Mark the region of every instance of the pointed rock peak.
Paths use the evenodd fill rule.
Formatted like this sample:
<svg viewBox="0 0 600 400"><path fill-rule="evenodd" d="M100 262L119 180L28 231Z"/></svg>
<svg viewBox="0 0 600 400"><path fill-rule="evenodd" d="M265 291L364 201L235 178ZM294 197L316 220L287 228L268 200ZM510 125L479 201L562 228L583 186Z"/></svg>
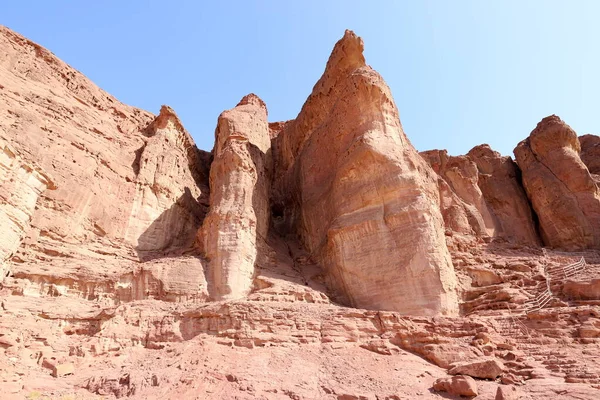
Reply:
<svg viewBox="0 0 600 400"><path fill-rule="evenodd" d="M173 124L177 130L189 136L183 125L181 121L175 112L171 107L166 105L162 105L159 114L148 126L143 133L147 136L154 136L158 130L165 129L168 125L170 121Z"/></svg>
<svg viewBox="0 0 600 400"><path fill-rule="evenodd" d="M327 64L326 71L344 71L357 69L366 65L365 59L363 54L364 46L363 40L352 31L350 30L346 30L344 35L335 45Z"/></svg>
<svg viewBox="0 0 600 400"><path fill-rule="evenodd" d="M253 93L251 93L243 97L237 105L238 106L249 105L253 105L258 106L266 110L267 110L266 104L260 97Z"/></svg>

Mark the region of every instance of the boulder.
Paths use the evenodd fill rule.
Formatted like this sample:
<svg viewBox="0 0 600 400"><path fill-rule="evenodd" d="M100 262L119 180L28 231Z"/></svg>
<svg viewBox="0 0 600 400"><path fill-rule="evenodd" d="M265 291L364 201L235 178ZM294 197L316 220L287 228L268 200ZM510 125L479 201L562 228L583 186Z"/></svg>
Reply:
<svg viewBox="0 0 600 400"><path fill-rule="evenodd" d="M519 400L521 396L520 395L519 391L516 387L511 385L512 386L498 386L495 397L495 400Z"/></svg>
<svg viewBox="0 0 600 400"><path fill-rule="evenodd" d="M436 391L441 391L446 392L453 395L473 397L478 395L478 390L476 381L469 376L459 375L457 376L442 378L437 379L434 383L433 388Z"/></svg>
<svg viewBox="0 0 600 400"><path fill-rule="evenodd" d="M496 359L492 358L490 359L454 363L449 370L449 374L454 375L467 375L475 378L490 379L495 379L500 376L504 369L503 363Z"/></svg>

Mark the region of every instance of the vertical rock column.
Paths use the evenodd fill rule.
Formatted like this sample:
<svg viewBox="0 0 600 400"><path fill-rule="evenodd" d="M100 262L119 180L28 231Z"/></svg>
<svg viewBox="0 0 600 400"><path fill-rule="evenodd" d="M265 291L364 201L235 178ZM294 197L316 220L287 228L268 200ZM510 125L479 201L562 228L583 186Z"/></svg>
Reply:
<svg viewBox="0 0 600 400"><path fill-rule="evenodd" d="M267 110L263 101L252 93L243 98L236 107L221 114L217 124L213 161L210 172L210 210L204 222L200 237L206 256L209 261L209 289L211 296L216 300L226 300L242 298L251 291L258 250L267 234L269 223L269 202L271 158L270 150L271 144L267 119Z"/></svg>
<svg viewBox="0 0 600 400"><path fill-rule="evenodd" d="M326 268L328 284L341 301L356 307L397 311L414 315L451 315L457 313L456 280L449 253L445 243L443 223L439 208L439 196L436 176L412 146L403 132L396 107L389 89L381 77L365 63L362 40L349 30L335 46L323 75L317 83L296 119L288 123L274 141L274 157L276 161L275 201L284 205L284 218L294 220L288 224L297 232L307 249Z"/></svg>

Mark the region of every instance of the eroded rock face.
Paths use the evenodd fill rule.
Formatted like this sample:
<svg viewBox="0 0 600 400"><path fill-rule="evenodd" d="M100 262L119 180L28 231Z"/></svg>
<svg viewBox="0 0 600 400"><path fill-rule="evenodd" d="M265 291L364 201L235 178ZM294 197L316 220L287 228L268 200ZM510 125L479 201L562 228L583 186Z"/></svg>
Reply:
<svg viewBox="0 0 600 400"><path fill-rule="evenodd" d="M29 229L36 204L41 193L47 189L55 189L53 182L46 174L33 164L23 162L16 152L0 140L0 225L1 229L0 240L0 284L9 272L6 262L18 248L25 235Z"/></svg>
<svg viewBox="0 0 600 400"><path fill-rule="evenodd" d="M553 115L543 119L531 133L529 137L520 143L514 150L517 162L522 172L523 184L533 207L539 219L540 232L544 243L550 246L572 250L587 248L597 248L600 244L600 193L588 169L579 157L580 146L576 133L558 117Z"/></svg>
<svg viewBox="0 0 600 400"><path fill-rule="evenodd" d="M0 141L2 145L2 197L8 189L11 197L6 201L22 233L5 233L6 225L2 223L2 237L14 244L16 237L23 236L17 248L3 253L2 257L12 254L5 264L17 281L10 283L16 292L42 295L49 294L107 300L113 302L129 299L142 299L162 293L167 298L202 298L206 289L201 262L191 264L196 271L192 280L188 274L175 273L181 267L172 259L160 265L156 261L144 272L137 261L163 258L178 248L191 246L203 215L208 194L208 155L198 151L172 111L165 107L157 118L148 112L125 105L100 89L81 74L38 45L5 28L0 26L0 126ZM145 285L148 276L162 277L165 281L151 279L154 288ZM42 190L49 185L49 175L56 190Z"/></svg>
<svg viewBox="0 0 600 400"><path fill-rule="evenodd" d="M318 81L297 118L287 124L274 141L275 171L275 201L284 204L286 225L282 229L297 232L307 249L326 268L329 285L343 301L357 307L393 310L419 315L454 314L457 310L454 274L443 234L443 223L439 210L439 196L435 176L406 138L399 121L398 113L389 89L380 76L364 63L362 40L349 30L335 46L322 78Z"/></svg>
<svg viewBox="0 0 600 400"><path fill-rule="evenodd" d="M504 157L499 153L493 150L487 145L479 145L470 150L467 155L478 167L478 184L489 208L494 215L498 225L497 227L498 235L508 240L525 245L535 246L540 244L540 242L529 201L521 183L520 169L509 156Z"/></svg>
<svg viewBox="0 0 600 400"><path fill-rule="evenodd" d="M208 276L221 299L240 299L210 303L203 271L210 266L190 243L207 205L210 154L196 150L173 111L164 106L158 117L119 103L44 49L0 27L0 225L0 250L10 273L0 285L0 398L25 398L39 393L68 398L112 397L151 398L296 398L353 399L440 398L430 388L437 384L463 393L492 399L499 382L447 377L447 369L519 386L523 397L597 400L600 371L598 348L600 338L599 287L600 254L595 250L582 251L575 257L564 252L520 246L500 240L463 240L451 231L474 234L466 210L480 211L468 201L479 200L475 180L492 215L503 217L493 234L506 235L504 220L522 221L517 202L499 206L512 191L502 179L513 175L500 158L485 149L460 158L453 181L465 191L456 191L418 158L403 134L388 90L379 76L363 64L361 41L350 32L337 46L325 74L297 120L267 125L265 105L252 94L220 118L211 180L213 213L198 238L223 260L218 281ZM403 313L440 314L452 309L443 255L447 253L438 236L443 229L436 198L441 195L444 218L450 213L456 225L446 225L462 295L461 311L469 317L410 316ZM332 302L323 281L361 306L395 308L402 312L348 308ZM540 285L553 291L553 300L531 314L532 299L540 298ZM278 166L270 198L269 136ZM564 268L582 257L586 260L585 269ZM270 199L272 228L267 232ZM324 280L320 262L329 268ZM488 194L483 179L491 180Z"/></svg>
<svg viewBox="0 0 600 400"><path fill-rule="evenodd" d="M259 249L263 248L269 225L269 200L271 163L269 127L267 121L267 110L264 102L255 95L251 94L242 99L236 107L221 114L218 122L214 152L214 160L211 166L210 179L211 192L210 199L210 211L205 220L201 234L206 256L209 261L210 276L208 280L212 282L211 296L216 299L232 299L243 298L249 293L252 286L256 262Z"/></svg>
<svg viewBox="0 0 600 400"><path fill-rule="evenodd" d="M196 233L203 220L208 208L208 194L209 154L198 150L189 134L184 128L174 111L169 106L163 106L158 117L147 127L143 134L149 138L136 152L136 158L132 167L136 176L136 190L130 217L125 236L143 257L157 251L172 247L190 247L196 238Z"/></svg>
<svg viewBox="0 0 600 400"><path fill-rule="evenodd" d="M498 229L496 220L492 215L478 185L479 174L476 164L466 156L449 156L446 150L432 150L419 153L428 162L435 172L439 174L448 185L452 194L445 194L449 198L454 198L452 203L462 208L472 232L479 236L495 236ZM457 223L455 215L446 212L445 224L450 227L460 225L459 233L465 231L462 223ZM447 193L447 189L441 189L441 193Z"/></svg>
<svg viewBox="0 0 600 400"><path fill-rule="evenodd" d="M523 245L536 246L540 244L530 205L520 182L520 171L510 157L503 157L486 145L474 147L466 156L449 156L445 150L432 150L419 153L440 176L438 183L442 200L441 208L445 226L453 232L480 237L502 238L508 241Z"/></svg>
<svg viewBox="0 0 600 400"><path fill-rule="evenodd" d="M600 175L600 137L595 135L587 134L579 137L579 140L581 149L580 156L582 161L587 167L591 174ZM600 178L596 177L597 182Z"/></svg>

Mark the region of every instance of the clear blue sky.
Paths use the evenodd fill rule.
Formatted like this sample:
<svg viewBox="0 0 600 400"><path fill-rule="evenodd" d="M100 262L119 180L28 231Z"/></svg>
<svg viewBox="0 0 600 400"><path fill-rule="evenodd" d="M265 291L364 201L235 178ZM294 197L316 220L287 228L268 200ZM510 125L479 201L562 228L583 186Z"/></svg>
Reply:
<svg viewBox="0 0 600 400"><path fill-rule="evenodd" d="M157 113L162 103L173 106L201 149L211 149L217 117L221 111L232 107L247 93L254 92L266 101L271 122L294 118L322 73L330 51L347 27L364 38L366 61L383 75L392 90L407 135L418 150L445 148L452 154L463 154L476 144L487 143L504 154L511 154L517 143L528 135L542 117L556 113L580 133L600 133L600 22L600 1L506 0L456 1L331 1L327 0L279 1L60 1L3 0L0 22L44 46L123 102Z"/></svg>

